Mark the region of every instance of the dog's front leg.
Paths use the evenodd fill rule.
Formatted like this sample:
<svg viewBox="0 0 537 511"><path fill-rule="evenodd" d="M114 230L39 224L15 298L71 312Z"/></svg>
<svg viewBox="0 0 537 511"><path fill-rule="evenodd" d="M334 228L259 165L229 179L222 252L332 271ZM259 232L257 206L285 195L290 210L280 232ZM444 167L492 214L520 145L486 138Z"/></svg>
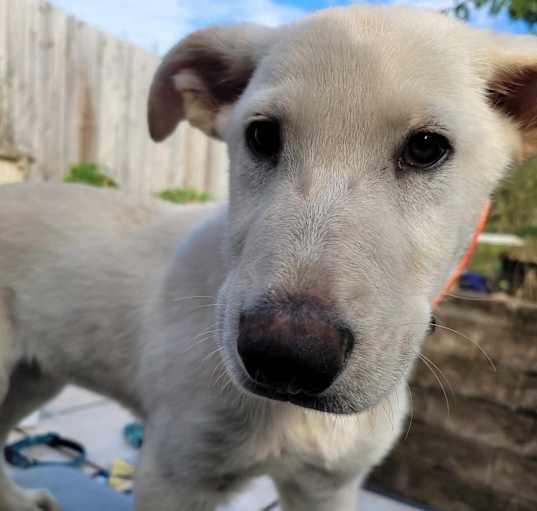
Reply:
<svg viewBox="0 0 537 511"><path fill-rule="evenodd" d="M145 452L138 464L134 495L134 511L181 511L214 511L217 504L211 494L198 490L186 474L184 478L178 477L175 471L167 473L157 461L153 459L152 453Z"/></svg>
<svg viewBox="0 0 537 511"><path fill-rule="evenodd" d="M201 496L197 496L184 488L180 488L180 482L175 485L168 481L154 477L154 478L143 481L138 480L135 492L134 507L135 511L176 511L214 511L215 507L212 503L207 501Z"/></svg>
<svg viewBox="0 0 537 511"><path fill-rule="evenodd" d="M163 421L158 428L146 426L146 433L137 468L134 492L134 511L200 511L214 511L218 502L215 495L198 482L196 474L190 465L194 454L187 453L192 443L189 439L188 433L180 428L166 428ZM183 436L183 440L178 439Z"/></svg>
<svg viewBox="0 0 537 511"><path fill-rule="evenodd" d="M309 474L304 474L304 478L299 474L296 478L275 481L280 497L280 503L283 511L355 511L360 480L356 478L342 480L335 475L325 474L321 476L317 475L313 477Z"/></svg>

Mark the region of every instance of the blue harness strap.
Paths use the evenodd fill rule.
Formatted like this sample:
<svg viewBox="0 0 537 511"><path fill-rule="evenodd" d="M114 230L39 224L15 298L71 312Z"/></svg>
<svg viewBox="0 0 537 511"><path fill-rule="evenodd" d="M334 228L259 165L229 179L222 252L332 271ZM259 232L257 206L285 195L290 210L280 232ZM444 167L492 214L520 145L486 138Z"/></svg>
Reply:
<svg viewBox="0 0 537 511"><path fill-rule="evenodd" d="M53 432L50 432L45 434L32 436L28 436L18 441L8 445L4 449L4 455L7 462L13 466L25 469L38 466L61 466L78 467L82 465L86 462L86 450L82 445L74 441L66 439ZM74 458L68 461L46 461L28 457L23 454L23 450L36 446L44 446L42 445L57 449L66 449L77 454Z"/></svg>

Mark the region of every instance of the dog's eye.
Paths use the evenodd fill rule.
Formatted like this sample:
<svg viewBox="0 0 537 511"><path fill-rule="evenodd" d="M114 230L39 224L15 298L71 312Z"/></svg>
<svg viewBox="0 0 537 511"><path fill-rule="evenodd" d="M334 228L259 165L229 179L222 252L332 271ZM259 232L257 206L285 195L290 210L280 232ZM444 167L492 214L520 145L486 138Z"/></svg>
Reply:
<svg viewBox="0 0 537 511"><path fill-rule="evenodd" d="M402 168L425 169L429 169L444 161L452 147L446 137L436 133L423 131L413 134L408 140L401 156L399 163Z"/></svg>
<svg viewBox="0 0 537 511"><path fill-rule="evenodd" d="M255 120L250 123L246 130L246 142L251 152L258 158L271 159L277 159L281 148L281 137L279 124L276 120L264 119L262 120Z"/></svg>

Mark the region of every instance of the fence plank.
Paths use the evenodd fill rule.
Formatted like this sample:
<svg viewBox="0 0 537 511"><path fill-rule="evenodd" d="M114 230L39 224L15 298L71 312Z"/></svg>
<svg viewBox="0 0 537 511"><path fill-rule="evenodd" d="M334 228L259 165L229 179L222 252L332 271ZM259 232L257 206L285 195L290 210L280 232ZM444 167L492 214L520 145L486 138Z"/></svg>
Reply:
<svg viewBox="0 0 537 511"><path fill-rule="evenodd" d="M72 164L79 161L80 147L80 125L82 121L81 110L82 112L82 81L81 64L79 59L81 39L80 34L80 24L73 17L69 16L66 22L66 37L67 41L66 50L66 64L64 68L64 83L65 89L63 122L64 126L63 163L64 171Z"/></svg>
<svg viewBox="0 0 537 511"><path fill-rule="evenodd" d="M13 141L13 137L9 127L11 127L9 109L9 84L8 49L8 17L7 12L9 0L0 0L0 145L10 145Z"/></svg>

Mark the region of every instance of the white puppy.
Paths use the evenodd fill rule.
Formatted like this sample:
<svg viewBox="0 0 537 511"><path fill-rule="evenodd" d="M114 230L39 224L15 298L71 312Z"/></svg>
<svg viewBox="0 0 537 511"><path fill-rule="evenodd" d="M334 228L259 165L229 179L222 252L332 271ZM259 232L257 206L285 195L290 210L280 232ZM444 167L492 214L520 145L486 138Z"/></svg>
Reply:
<svg viewBox="0 0 537 511"><path fill-rule="evenodd" d="M355 510L357 485L388 451L398 436L407 409L405 385L430 321L431 302L463 252L487 198L512 162L532 156L537 150L537 43L533 37L499 36L475 30L439 14L409 8L352 6L321 11L295 24L272 30L250 25L211 29L193 34L169 52L157 72L149 100L149 124L152 137L162 141L182 119L227 142L231 156L229 208L176 208L153 202L142 204L118 194L70 186L8 186L0 189L0 379L0 420L2 440L19 419L71 382L116 398L145 421L146 435L136 480L136 511L210 511L255 475L268 474L276 481L284 511ZM2 474L0 478L0 511L30 511L57 509L47 492L23 493Z"/></svg>

